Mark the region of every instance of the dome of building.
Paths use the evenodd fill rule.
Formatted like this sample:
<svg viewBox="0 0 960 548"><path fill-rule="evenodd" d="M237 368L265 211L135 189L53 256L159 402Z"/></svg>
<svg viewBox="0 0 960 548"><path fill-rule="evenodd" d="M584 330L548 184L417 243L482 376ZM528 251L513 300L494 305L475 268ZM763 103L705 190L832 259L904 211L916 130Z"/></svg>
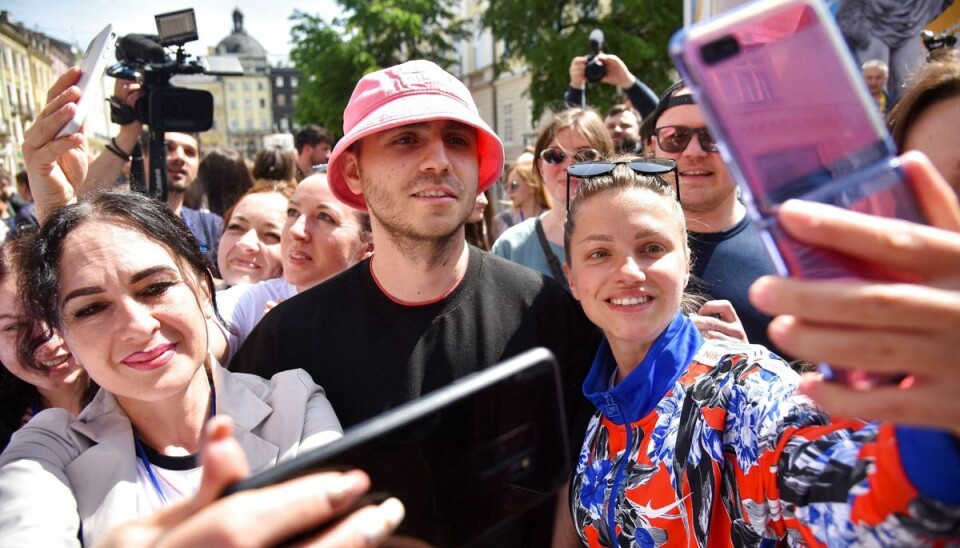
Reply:
<svg viewBox="0 0 960 548"><path fill-rule="evenodd" d="M216 49L218 53L251 56L266 56L266 51L260 43L254 38L247 34L243 26L243 14L239 9L235 9L233 13L234 29L231 34L219 42Z"/></svg>

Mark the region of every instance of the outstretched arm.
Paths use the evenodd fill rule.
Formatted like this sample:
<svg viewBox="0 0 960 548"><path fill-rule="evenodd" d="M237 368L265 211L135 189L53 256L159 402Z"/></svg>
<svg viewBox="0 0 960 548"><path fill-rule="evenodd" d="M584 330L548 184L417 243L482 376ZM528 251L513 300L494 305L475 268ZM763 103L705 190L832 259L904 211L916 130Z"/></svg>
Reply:
<svg viewBox="0 0 960 548"><path fill-rule="evenodd" d="M203 452L203 478L199 492L192 498L162 509L152 515L116 528L99 544L105 547L143 545L171 547L180 546L263 546L277 545L294 535L299 535L334 522L369 489L369 479L363 472L318 473L259 490L235 494L218 500L219 494L230 484L246 476L248 472L243 450L232 436L232 423L228 418L219 416L212 419L206 428L206 443ZM379 544L387 538L403 518L403 506L395 499L389 499L378 506L368 506L355 511L339 522L303 542L310 546L363 547Z"/></svg>

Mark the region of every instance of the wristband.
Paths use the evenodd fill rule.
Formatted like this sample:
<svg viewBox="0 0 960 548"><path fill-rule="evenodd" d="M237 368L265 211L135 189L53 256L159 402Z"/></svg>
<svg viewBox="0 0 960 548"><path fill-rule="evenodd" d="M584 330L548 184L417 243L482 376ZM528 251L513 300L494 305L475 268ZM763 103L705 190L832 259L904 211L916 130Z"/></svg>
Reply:
<svg viewBox="0 0 960 548"><path fill-rule="evenodd" d="M115 139L112 138L110 143L105 144L105 149L109 151L126 162L132 159L132 156L125 153L116 145Z"/></svg>

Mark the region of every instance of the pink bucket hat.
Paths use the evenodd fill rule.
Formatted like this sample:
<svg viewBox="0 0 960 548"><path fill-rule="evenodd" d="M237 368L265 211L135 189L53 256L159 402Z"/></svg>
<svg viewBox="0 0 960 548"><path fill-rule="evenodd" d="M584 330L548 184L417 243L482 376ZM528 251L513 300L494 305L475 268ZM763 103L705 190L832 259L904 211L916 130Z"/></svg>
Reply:
<svg viewBox="0 0 960 548"><path fill-rule="evenodd" d="M344 203L360 210L367 210L364 197L351 191L344 178L340 164L341 153L363 137L403 125L436 120L455 120L476 128L479 165L478 191L483 192L499 179L504 165L504 151L500 139L480 117L472 96L463 83L434 63L423 60L415 60L367 74L358 83L344 112L344 136L336 145L329 159L327 171L328 182L335 195Z"/></svg>

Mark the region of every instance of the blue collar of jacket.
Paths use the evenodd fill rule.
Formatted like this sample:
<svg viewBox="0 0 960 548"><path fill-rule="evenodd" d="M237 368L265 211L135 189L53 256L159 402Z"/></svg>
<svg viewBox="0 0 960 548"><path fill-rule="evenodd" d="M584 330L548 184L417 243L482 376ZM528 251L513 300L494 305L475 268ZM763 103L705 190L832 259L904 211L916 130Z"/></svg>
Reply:
<svg viewBox="0 0 960 548"><path fill-rule="evenodd" d="M679 311L665 331L655 340L646 356L628 376L611 388L611 379L617 367L614 357L606 339L602 341L583 386L584 395L609 419L618 425L635 422L650 413L693 361L704 340L690 319Z"/></svg>

